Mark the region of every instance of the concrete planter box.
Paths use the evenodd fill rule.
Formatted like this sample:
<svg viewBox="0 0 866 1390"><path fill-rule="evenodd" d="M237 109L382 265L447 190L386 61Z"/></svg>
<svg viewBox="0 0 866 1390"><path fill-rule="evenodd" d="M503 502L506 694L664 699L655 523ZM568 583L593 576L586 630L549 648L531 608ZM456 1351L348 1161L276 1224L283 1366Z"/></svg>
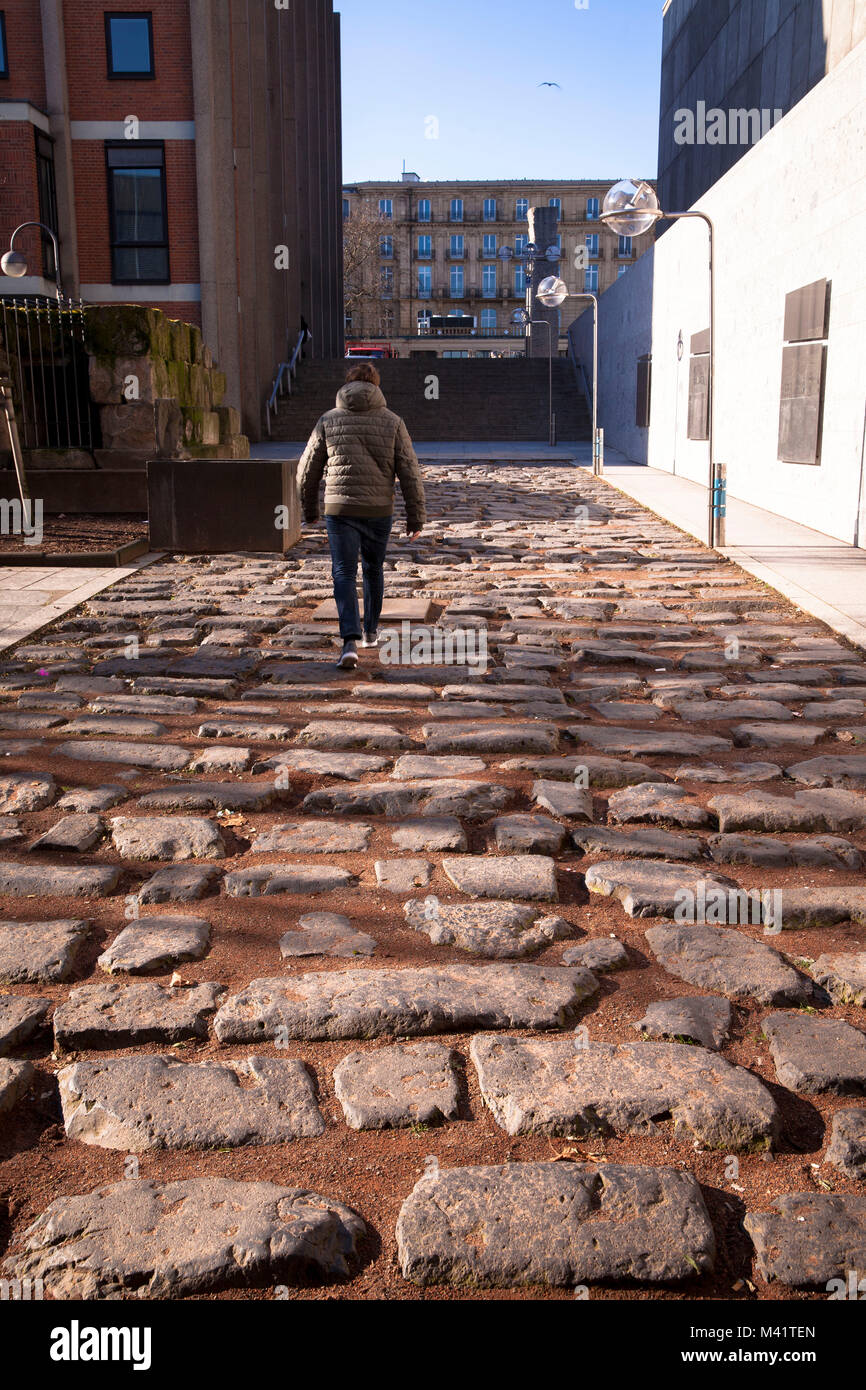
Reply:
<svg viewBox="0 0 866 1390"><path fill-rule="evenodd" d="M296 489L296 460L262 459L256 460L200 459L192 460L150 460L147 467L150 548L185 553L284 553L299 540L301 532L299 507Z"/></svg>

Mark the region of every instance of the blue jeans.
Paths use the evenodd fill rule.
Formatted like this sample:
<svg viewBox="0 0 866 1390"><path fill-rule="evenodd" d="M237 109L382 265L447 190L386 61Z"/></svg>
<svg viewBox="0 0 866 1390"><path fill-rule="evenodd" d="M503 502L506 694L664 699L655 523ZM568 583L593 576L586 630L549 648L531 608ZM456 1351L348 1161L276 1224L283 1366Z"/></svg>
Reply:
<svg viewBox="0 0 866 1390"><path fill-rule="evenodd" d="M364 630L369 634L377 630L384 598L384 579L383 568L393 517L369 518L345 516L327 516L325 520L331 553L334 595L338 611L341 638L345 641L362 637L357 594L357 572L359 556L362 568L364 603Z"/></svg>

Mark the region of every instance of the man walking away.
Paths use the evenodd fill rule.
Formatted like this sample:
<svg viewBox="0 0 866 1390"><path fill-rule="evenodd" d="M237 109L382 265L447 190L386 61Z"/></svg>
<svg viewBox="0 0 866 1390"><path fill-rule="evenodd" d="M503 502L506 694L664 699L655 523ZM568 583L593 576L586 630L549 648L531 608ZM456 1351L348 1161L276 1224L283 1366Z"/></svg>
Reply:
<svg viewBox="0 0 866 1390"><path fill-rule="evenodd" d="M395 477L399 482L406 508L408 537L414 540L420 535L426 520L425 498L420 468L404 421L387 407L375 366L366 362L352 366L337 397L337 406L319 419L300 462L297 484L304 521L315 524L319 515L319 484L325 476L325 516L332 561L332 575L343 648L338 665L344 669L358 666L357 643L375 648L384 596L384 565L393 519ZM364 600L363 638L357 595L357 567L361 559Z"/></svg>

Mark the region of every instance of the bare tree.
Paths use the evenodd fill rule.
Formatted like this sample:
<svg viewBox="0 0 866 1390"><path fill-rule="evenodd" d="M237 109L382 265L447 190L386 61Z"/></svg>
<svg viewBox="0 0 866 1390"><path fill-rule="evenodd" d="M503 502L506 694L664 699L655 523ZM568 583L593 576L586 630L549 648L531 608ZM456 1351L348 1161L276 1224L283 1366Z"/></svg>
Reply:
<svg viewBox="0 0 866 1390"><path fill-rule="evenodd" d="M344 284L344 305L346 314L350 314L381 298L381 286L375 269L380 253L380 239L389 232L391 224L370 202L365 200L356 206L343 224Z"/></svg>

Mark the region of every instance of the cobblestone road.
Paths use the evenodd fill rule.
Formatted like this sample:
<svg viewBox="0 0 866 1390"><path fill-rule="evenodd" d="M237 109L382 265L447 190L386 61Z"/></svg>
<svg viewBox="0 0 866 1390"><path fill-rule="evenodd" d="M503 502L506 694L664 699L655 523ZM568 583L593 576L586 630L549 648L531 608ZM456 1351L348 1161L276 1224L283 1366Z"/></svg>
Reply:
<svg viewBox="0 0 866 1390"><path fill-rule="evenodd" d="M866 661L750 578L582 471L446 465L426 469L432 523L418 544L394 541L387 595L433 606L350 674L335 670L335 625L314 615L331 591L322 535L311 534L286 560L227 557L159 563L100 594L0 666L0 982L0 1215L6 1203L2 1276L44 1281L45 1296L467 1298L495 1290L520 1298L826 1298L826 1282L866 1268L866 886Z"/></svg>

